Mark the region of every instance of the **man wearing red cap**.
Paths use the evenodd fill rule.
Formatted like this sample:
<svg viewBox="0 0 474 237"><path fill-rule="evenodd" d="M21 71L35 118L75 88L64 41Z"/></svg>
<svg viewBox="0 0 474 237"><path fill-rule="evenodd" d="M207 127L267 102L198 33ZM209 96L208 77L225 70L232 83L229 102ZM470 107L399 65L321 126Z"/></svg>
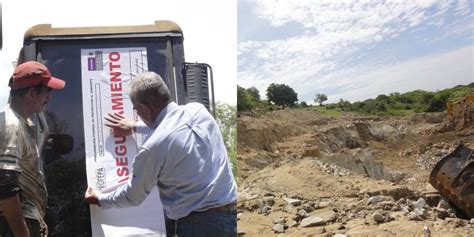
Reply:
<svg viewBox="0 0 474 237"><path fill-rule="evenodd" d="M47 236L47 227L43 220L45 213L47 201L47 194L42 162L40 154L48 134L48 129L45 119L40 113L50 98L50 89L62 89L65 85L64 81L53 77L45 66L39 62L31 61L17 66L9 82L10 89L10 102L0 113L0 236Z"/></svg>

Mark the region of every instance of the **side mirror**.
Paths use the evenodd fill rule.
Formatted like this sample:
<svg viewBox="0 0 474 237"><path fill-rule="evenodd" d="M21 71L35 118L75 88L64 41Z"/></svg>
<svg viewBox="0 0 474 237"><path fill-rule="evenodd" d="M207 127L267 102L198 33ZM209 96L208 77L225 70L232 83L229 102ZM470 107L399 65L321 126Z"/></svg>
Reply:
<svg viewBox="0 0 474 237"><path fill-rule="evenodd" d="M184 63L183 66L182 71L185 84L185 88L187 96L187 103L192 102L198 102L204 105L213 115L215 118L215 106L214 91L212 69L210 65L202 63ZM210 86L209 88L209 78L210 80ZM209 96L211 91L211 97Z"/></svg>

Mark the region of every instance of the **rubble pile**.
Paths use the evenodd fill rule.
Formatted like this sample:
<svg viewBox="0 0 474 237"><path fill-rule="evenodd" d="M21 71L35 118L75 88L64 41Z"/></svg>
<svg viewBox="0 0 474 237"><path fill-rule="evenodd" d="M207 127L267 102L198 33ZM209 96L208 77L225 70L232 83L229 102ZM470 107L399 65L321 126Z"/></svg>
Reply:
<svg viewBox="0 0 474 237"><path fill-rule="evenodd" d="M239 169L238 232L240 236L441 236L471 236L474 231L474 219L467 219L457 207L451 206L429 182L430 173L440 160L453 152L460 143L474 144L474 134L471 129L444 131L439 130L446 118L446 113L415 114L409 118L392 116L366 117L358 116L323 119L323 115L310 110L290 110L284 112L264 115L256 119L239 120L244 124L242 133L239 126L239 142L238 165ZM269 131L276 136L266 148L248 145L258 142L262 143ZM293 133L293 126L300 128L297 134ZM289 121L292 126L278 126ZM263 136L252 136L259 131ZM267 123L276 120L275 124ZM280 133L286 136L277 137Z"/></svg>
<svg viewBox="0 0 474 237"><path fill-rule="evenodd" d="M250 212L256 212L262 215L267 216L273 213L277 214L269 225L274 233L284 233L290 228L299 228L322 227L336 223L340 225L338 229L343 230L347 228L345 224L350 221L362 218L365 225L378 225L396 220L423 221L428 220L435 221L442 225L450 225L456 228L465 228L471 231L474 226L474 219L469 220L458 218L454 209L445 200L441 199L432 207L422 196L414 199L402 198L396 200L391 196L377 195L371 196L367 193L361 194L350 202L352 204L345 206L340 206L337 198L331 198L319 200L307 200L303 197L295 196L290 197L278 196L273 193L265 193L262 197L240 203L239 211L240 209L239 218L246 214L243 210ZM239 235L245 235L244 232Z"/></svg>
<svg viewBox="0 0 474 237"><path fill-rule="evenodd" d="M415 155L416 159L416 165L423 169L428 170L432 170L437 163L443 158L452 152L457 145L458 144L451 144L443 142L433 144L427 147L425 152Z"/></svg>
<svg viewBox="0 0 474 237"><path fill-rule="evenodd" d="M346 176L353 174L348 170L344 168L342 168L336 165L325 162L318 160L314 160L315 164L317 164L321 169L322 170L327 173L336 176L341 176L339 177Z"/></svg>
<svg viewBox="0 0 474 237"><path fill-rule="evenodd" d="M412 146L402 151L398 152L398 157L405 159L415 159L417 167L419 167L425 170L432 170L437 163L443 158L451 153L459 144L457 143L438 142L438 143L429 144L420 148L416 146Z"/></svg>

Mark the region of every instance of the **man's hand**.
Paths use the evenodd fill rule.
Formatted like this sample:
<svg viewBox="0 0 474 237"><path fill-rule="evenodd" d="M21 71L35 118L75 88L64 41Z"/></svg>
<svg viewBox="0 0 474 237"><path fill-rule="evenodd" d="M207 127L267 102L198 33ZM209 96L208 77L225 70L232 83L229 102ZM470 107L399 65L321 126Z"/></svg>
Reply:
<svg viewBox="0 0 474 237"><path fill-rule="evenodd" d="M128 119L116 113L113 114L109 113L107 117L105 117L106 122L104 125L112 129L112 131L113 135L118 136L127 136L132 134L134 130L134 121Z"/></svg>
<svg viewBox="0 0 474 237"><path fill-rule="evenodd" d="M100 193L100 192L95 190L91 187L88 187L88 188L85 193L84 201L90 204L100 205L99 204L98 197Z"/></svg>

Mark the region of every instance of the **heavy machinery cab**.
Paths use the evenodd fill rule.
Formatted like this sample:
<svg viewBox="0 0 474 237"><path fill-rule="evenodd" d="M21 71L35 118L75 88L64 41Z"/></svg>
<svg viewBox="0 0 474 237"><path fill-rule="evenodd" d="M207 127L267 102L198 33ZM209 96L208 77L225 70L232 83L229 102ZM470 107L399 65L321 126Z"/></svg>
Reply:
<svg viewBox="0 0 474 237"><path fill-rule="evenodd" d="M128 26L90 27L64 28L54 28L48 24L36 25L27 30L24 36L24 43L18 59L18 64L32 60L41 62L49 68L51 74L66 81L66 87L62 90L53 93L54 99L50 100L45 111L51 133L60 133L72 135L75 145L74 152L70 154L74 160L84 157L84 141L82 88L81 75L81 51L85 49L91 49L142 48L146 48L147 70L155 72L161 76L170 89L172 100L179 104L185 104L189 102L199 102L205 105L210 111L214 112L212 80L212 71L207 64L191 63L185 63L183 43L183 33L179 25L171 21L157 21L151 25ZM209 87L208 75L211 79L211 87Z"/></svg>

